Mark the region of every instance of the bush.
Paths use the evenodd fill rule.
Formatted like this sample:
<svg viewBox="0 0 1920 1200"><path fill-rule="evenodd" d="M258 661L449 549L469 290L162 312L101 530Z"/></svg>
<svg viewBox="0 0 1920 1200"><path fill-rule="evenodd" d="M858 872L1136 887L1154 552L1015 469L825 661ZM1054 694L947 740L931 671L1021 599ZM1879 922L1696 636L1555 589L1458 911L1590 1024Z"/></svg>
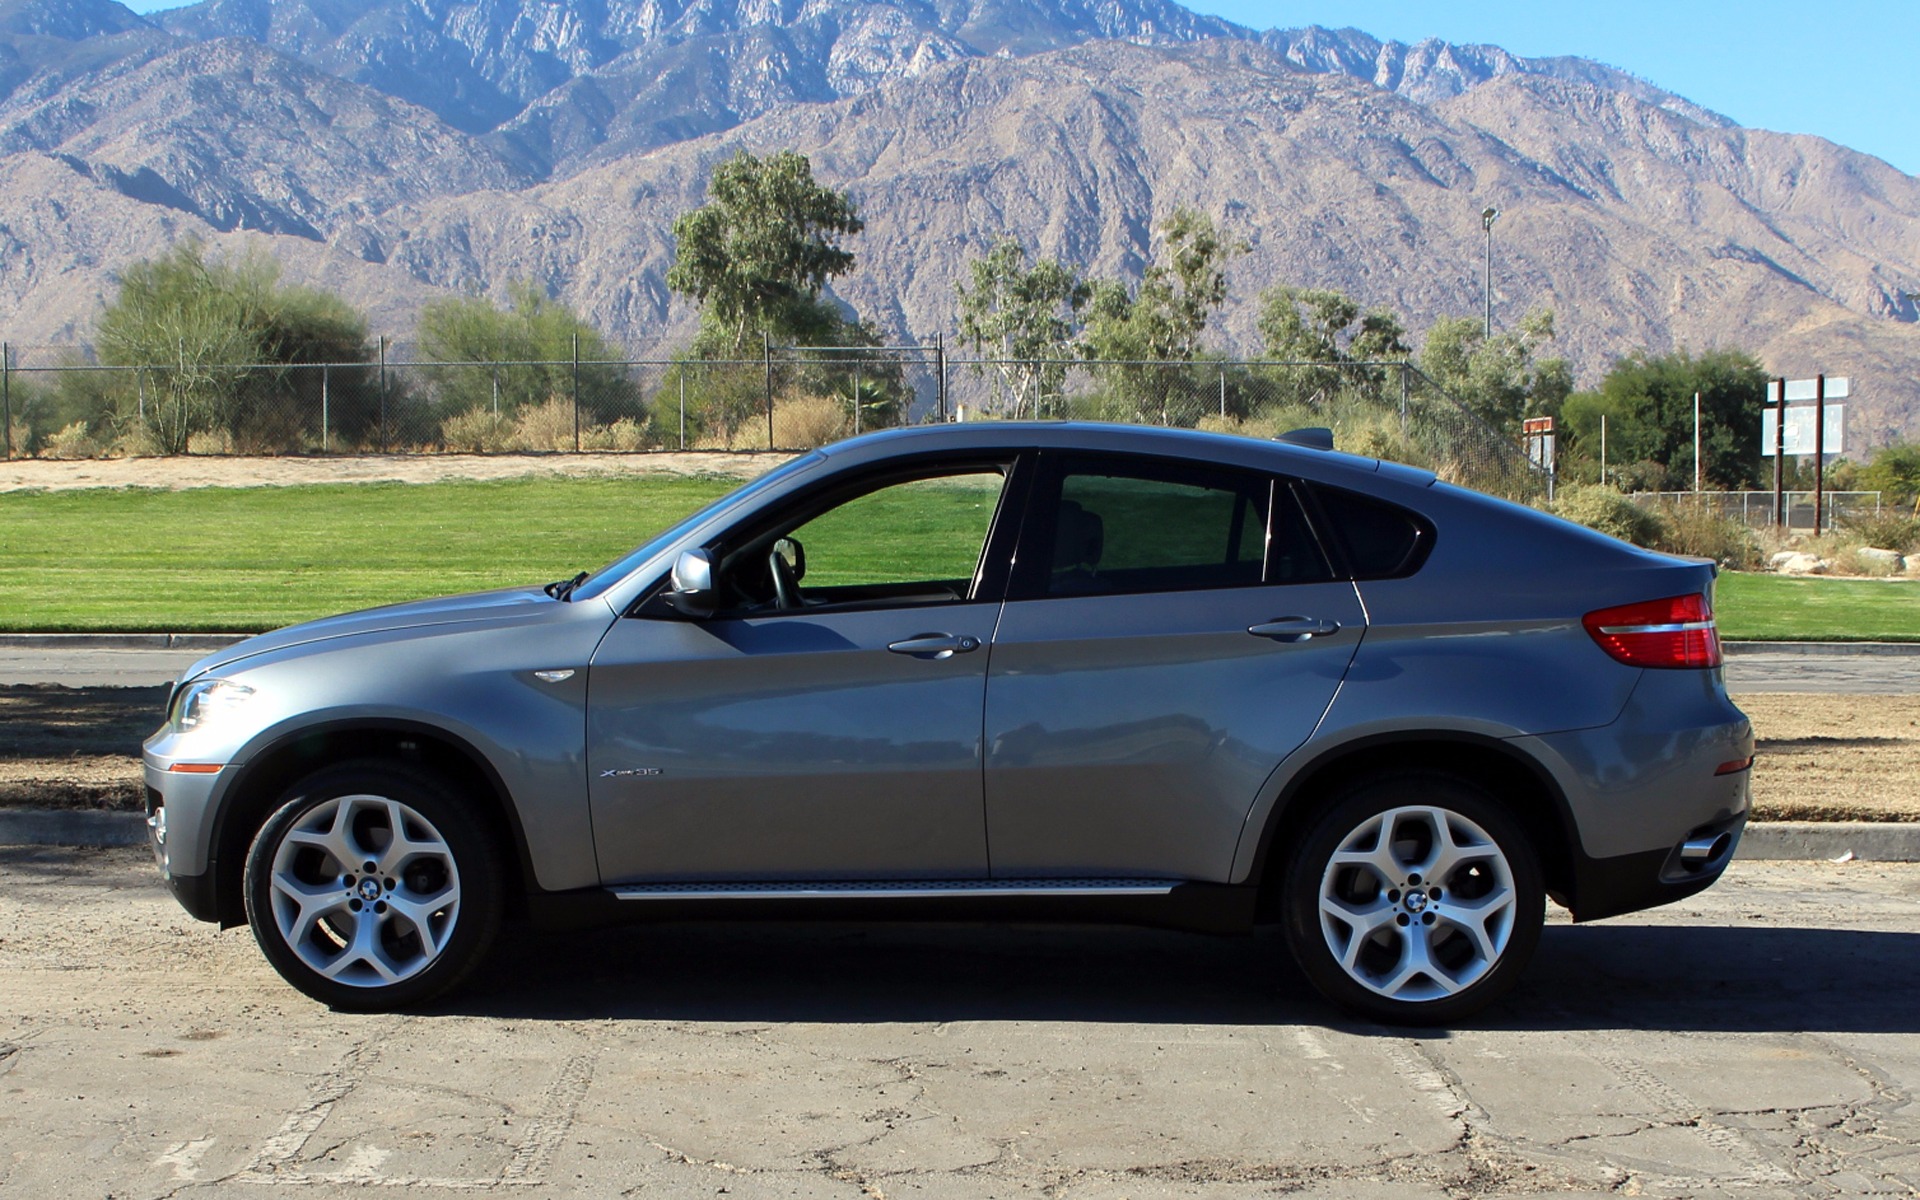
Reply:
<svg viewBox="0 0 1920 1200"><path fill-rule="evenodd" d="M1640 507L1626 496L1610 488L1591 486L1566 489L1546 509L1555 515L1639 546L1657 548L1668 535L1669 523L1662 513Z"/></svg>
<svg viewBox="0 0 1920 1200"><path fill-rule="evenodd" d="M441 430L447 451L482 454L497 453L509 450L513 432L513 424L486 406L479 406L442 421Z"/></svg>
<svg viewBox="0 0 1920 1200"><path fill-rule="evenodd" d="M1842 528L1866 546L1894 550L1904 554L1920 551L1920 520L1895 512L1885 512L1881 514L1850 516L1840 522Z"/></svg>
<svg viewBox="0 0 1920 1200"><path fill-rule="evenodd" d="M1658 543L1658 548L1672 554L1709 558L1724 566L1741 569L1757 566L1761 562L1760 545L1753 532L1740 521L1722 516L1697 505L1683 504L1666 511L1667 530Z"/></svg>
<svg viewBox="0 0 1920 1200"><path fill-rule="evenodd" d="M104 447L90 434L86 421L74 421L46 438L41 452L44 457L59 459L89 459L104 456Z"/></svg>

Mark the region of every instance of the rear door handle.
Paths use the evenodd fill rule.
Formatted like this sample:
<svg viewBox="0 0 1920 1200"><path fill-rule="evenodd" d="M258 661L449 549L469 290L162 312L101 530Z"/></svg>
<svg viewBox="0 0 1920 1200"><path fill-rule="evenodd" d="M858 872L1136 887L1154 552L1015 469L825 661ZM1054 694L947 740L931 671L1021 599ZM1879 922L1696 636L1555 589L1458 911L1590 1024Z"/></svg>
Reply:
<svg viewBox="0 0 1920 1200"><path fill-rule="evenodd" d="M895 653L943 661L957 653L967 653L978 649L981 643L978 638L968 635L954 635L942 633L923 633L888 645L888 650Z"/></svg>
<svg viewBox="0 0 1920 1200"><path fill-rule="evenodd" d="M1253 635L1290 643L1299 643L1308 641L1315 637L1333 634L1341 628L1340 622L1326 619L1294 616L1278 618L1272 621L1251 626L1247 630Z"/></svg>

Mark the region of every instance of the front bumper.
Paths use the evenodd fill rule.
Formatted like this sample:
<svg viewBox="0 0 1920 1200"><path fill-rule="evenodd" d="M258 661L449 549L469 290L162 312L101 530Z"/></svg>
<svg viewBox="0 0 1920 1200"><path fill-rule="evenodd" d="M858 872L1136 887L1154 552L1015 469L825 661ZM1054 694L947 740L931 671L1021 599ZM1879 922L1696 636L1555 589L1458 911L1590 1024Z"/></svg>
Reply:
<svg viewBox="0 0 1920 1200"><path fill-rule="evenodd" d="M169 770L171 763L149 750L143 757L149 846L165 883L182 907L197 919L212 922L221 920L215 885L214 834L211 817L218 792L234 769L231 765L211 774L188 774Z"/></svg>

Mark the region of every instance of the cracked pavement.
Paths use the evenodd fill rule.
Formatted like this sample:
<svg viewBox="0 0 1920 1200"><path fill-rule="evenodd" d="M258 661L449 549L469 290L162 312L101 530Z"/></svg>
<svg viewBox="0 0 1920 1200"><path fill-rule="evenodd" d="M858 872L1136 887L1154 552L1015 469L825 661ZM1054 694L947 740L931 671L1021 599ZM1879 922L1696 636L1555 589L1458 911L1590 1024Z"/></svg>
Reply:
<svg viewBox="0 0 1920 1200"><path fill-rule="evenodd" d="M242 929L222 933L187 919L164 893L142 851L4 850L0 864L0 1196L365 1196L367 1189L544 1196L1213 1198L1282 1195L1402 1198L1531 1195L1806 1197L1920 1193L1920 1004L1920 866L1740 862L1717 888L1677 906L1575 929L1556 913L1530 973L1514 995L1465 1029L1418 1033L1349 1022L1311 996L1274 938L1220 939L1145 930L874 925L680 925L573 933L511 933L469 989L427 1013L370 1016L330 1013L280 983Z"/></svg>

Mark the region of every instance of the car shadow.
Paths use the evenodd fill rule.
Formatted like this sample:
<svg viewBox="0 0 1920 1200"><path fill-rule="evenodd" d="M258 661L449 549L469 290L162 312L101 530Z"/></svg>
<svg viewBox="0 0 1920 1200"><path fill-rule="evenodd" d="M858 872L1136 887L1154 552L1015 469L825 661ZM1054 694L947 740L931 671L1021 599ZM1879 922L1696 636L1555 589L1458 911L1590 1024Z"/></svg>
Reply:
<svg viewBox="0 0 1920 1200"><path fill-rule="evenodd" d="M1406 1035L1350 1021L1314 994L1272 931L1247 939L1104 927L785 923L684 923L571 932L509 931L479 974L437 1011L525 1019L598 1019L856 1023L1003 1020L1236 1025L1313 1024ZM1511 1030L1635 1029L1716 1032L1920 1032L1920 1008L1909 1001L1920 982L1920 934L1742 925L1616 925L1550 927L1520 987L1466 1025Z"/></svg>

